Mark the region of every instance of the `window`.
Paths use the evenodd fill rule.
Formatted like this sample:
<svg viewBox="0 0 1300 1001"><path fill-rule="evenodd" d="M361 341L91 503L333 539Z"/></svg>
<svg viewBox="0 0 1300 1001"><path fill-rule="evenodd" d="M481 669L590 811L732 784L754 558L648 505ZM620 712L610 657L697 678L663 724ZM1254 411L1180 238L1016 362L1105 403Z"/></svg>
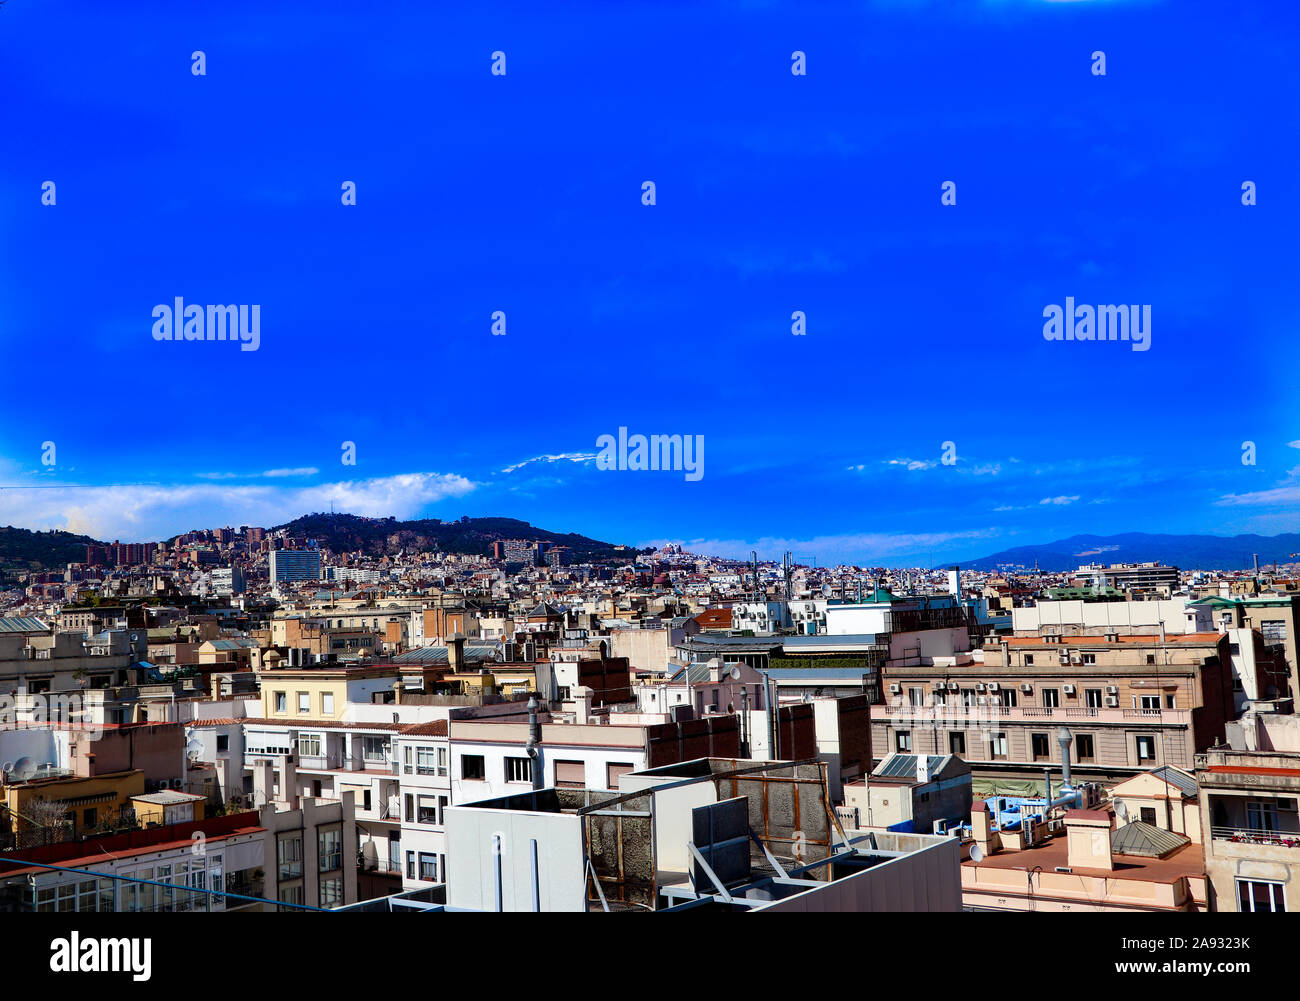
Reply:
<svg viewBox="0 0 1300 1001"><path fill-rule="evenodd" d="M1008 754L1007 749L1007 737L1005 732L995 732L990 734L989 740L990 746L990 754L993 759L1006 759Z"/></svg>
<svg viewBox="0 0 1300 1001"><path fill-rule="evenodd" d="M557 760L555 764L555 786L565 788L585 788L585 765L583 761Z"/></svg>
<svg viewBox="0 0 1300 1001"><path fill-rule="evenodd" d="M435 748L431 746L416 747L416 773L422 775L433 775L437 773L435 758Z"/></svg>
<svg viewBox="0 0 1300 1001"><path fill-rule="evenodd" d="M342 832L340 828L320 830L318 837L319 865L319 872L329 872L342 868Z"/></svg>
<svg viewBox="0 0 1300 1001"><path fill-rule="evenodd" d="M1096 663L1096 655L1091 653L1084 653L1082 656L1082 663L1086 665L1092 665Z"/></svg>
<svg viewBox="0 0 1300 1001"><path fill-rule="evenodd" d="M462 755L462 779L482 781L486 778L485 764L483 755Z"/></svg>
<svg viewBox="0 0 1300 1001"><path fill-rule="evenodd" d="M426 796L420 795L417 800L417 822L423 824L440 824L437 798L434 796Z"/></svg>
<svg viewBox="0 0 1300 1001"><path fill-rule="evenodd" d="M390 745L389 738L374 736L364 736L363 741L363 757L366 762L387 762Z"/></svg>
<svg viewBox="0 0 1300 1001"><path fill-rule="evenodd" d="M229 751L229 736L224 734L219 734L216 738L216 749L218 753Z"/></svg>
<svg viewBox="0 0 1300 1001"><path fill-rule="evenodd" d="M322 715L332 716L335 711L334 693L321 693L321 709Z"/></svg>
<svg viewBox="0 0 1300 1001"><path fill-rule="evenodd" d="M1171 694L1165 696L1165 708L1170 709L1176 709L1176 696Z"/></svg>
<svg viewBox="0 0 1300 1001"><path fill-rule="evenodd" d="M1024 657L1024 664L1027 666L1032 666L1034 663L1034 654L1026 654Z"/></svg>
<svg viewBox="0 0 1300 1001"><path fill-rule="evenodd" d="M506 757L505 762L505 781L510 782L532 782L532 761L526 757Z"/></svg>
<svg viewBox="0 0 1300 1001"><path fill-rule="evenodd" d="M903 752L907 752L911 750L911 735L910 731L898 731L896 734L896 751Z"/></svg>
<svg viewBox="0 0 1300 1001"><path fill-rule="evenodd" d="M1286 912L1284 888L1282 884L1255 880L1239 880L1237 881L1238 895L1238 909L1242 912Z"/></svg>
<svg viewBox="0 0 1300 1001"><path fill-rule="evenodd" d="M83 826L87 828L93 828L97 823L97 808L88 808L83 811Z"/></svg>
<svg viewBox="0 0 1300 1001"><path fill-rule="evenodd" d="M1246 804L1247 812L1247 824L1252 831L1267 832L1276 832L1278 828L1278 818L1277 803L1273 801L1266 801L1248 800Z"/></svg>
<svg viewBox="0 0 1300 1001"><path fill-rule="evenodd" d="M310 714L310 692L297 692L297 700L298 712L301 714Z"/></svg>
<svg viewBox="0 0 1300 1001"><path fill-rule="evenodd" d="M920 707L924 706L924 690L919 687L911 687L908 689L909 699L909 704L914 707Z"/></svg>
<svg viewBox="0 0 1300 1001"><path fill-rule="evenodd" d="M1153 712L1158 712L1160 708L1160 701L1158 695L1141 695L1139 708L1144 711Z"/></svg>
<svg viewBox="0 0 1300 1001"><path fill-rule="evenodd" d="M960 690L961 701L962 705L968 707L976 705L976 693L974 689L970 688L965 688Z"/></svg>
<svg viewBox="0 0 1300 1001"><path fill-rule="evenodd" d="M437 859L435 855L421 852L419 855L419 879L429 881L437 881Z"/></svg>
<svg viewBox="0 0 1300 1001"><path fill-rule="evenodd" d="M1049 740L1048 734L1043 733L1033 733L1031 736L1031 751L1033 760L1038 761L1046 760L1050 759Z"/></svg>
<svg viewBox="0 0 1300 1001"><path fill-rule="evenodd" d="M1154 654L1146 654L1146 665L1153 665L1157 662Z"/></svg>
<svg viewBox="0 0 1300 1001"><path fill-rule="evenodd" d="M304 888L300 883L289 887L280 887L278 894L278 899L281 903L302 905L305 903Z"/></svg>
<svg viewBox="0 0 1300 1001"><path fill-rule="evenodd" d="M321 734L300 734L298 741L298 754L302 757L317 757L321 756Z"/></svg>
<svg viewBox="0 0 1300 1001"><path fill-rule="evenodd" d="M1095 756L1094 739L1092 734L1075 734L1075 747L1077 760L1080 762L1092 762Z"/></svg>
<svg viewBox="0 0 1300 1001"><path fill-rule="evenodd" d="M1157 822L1157 817L1155 807L1140 807L1140 822L1155 826Z"/></svg>
<svg viewBox="0 0 1300 1001"><path fill-rule="evenodd" d="M1139 764L1155 760L1155 750L1154 737L1150 735L1140 735L1135 738L1136 751Z"/></svg>
<svg viewBox="0 0 1300 1001"><path fill-rule="evenodd" d="M1101 708L1103 694L1102 689L1085 689L1085 704L1087 708Z"/></svg>
<svg viewBox="0 0 1300 1001"><path fill-rule="evenodd" d="M275 706L275 713L287 713L287 694L284 692L274 692Z"/></svg>
<svg viewBox="0 0 1300 1001"><path fill-rule="evenodd" d="M1046 708L1056 708L1060 706L1059 697L1059 690L1054 688L1045 688L1041 690L1042 706Z"/></svg>
<svg viewBox="0 0 1300 1001"><path fill-rule="evenodd" d="M414 823L414 797L411 793L404 796L404 818L406 823Z"/></svg>
<svg viewBox="0 0 1300 1001"><path fill-rule="evenodd" d="M299 834L279 836L277 843L277 858L279 869L278 881L285 881L300 878L303 874L303 867L302 840Z"/></svg>
<svg viewBox="0 0 1300 1001"><path fill-rule="evenodd" d="M965 744L965 732L950 732L949 737L949 745L950 753L960 755L964 754L966 749Z"/></svg>
<svg viewBox="0 0 1300 1001"><path fill-rule="evenodd" d="M618 780L621 775L631 772L634 766L630 763L622 763L612 762L607 765L607 788L612 789L618 789Z"/></svg>
<svg viewBox="0 0 1300 1001"><path fill-rule="evenodd" d="M1002 705L1009 707L1016 707L1018 704L1018 693L1016 689L1010 686L1002 687L1000 694L1002 699Z"/></svg>
<svg viewBox="0 0 1300 1001"><path fill-rule="evenodd" d="M557 697L558 701L569 701L571 697L571 691L570 686L557 686ZM653 695L650 697L653 699Z"/></svg>
<svg viewBox="0 0 1300 1001"><path fill-rule="evenodd" d="M437 768L437 775L445 778L448 774L447 760L448 748L439 746L436 750Z"/></svg>
<svg viewBox="0 0 1300 1001"><path fill-rule="evenodd" d="M415 853L409 850L406 854L406 872L407 878L413 880L416 878L415 873Z"/></svg>
<svg viewBox="0 0 1300 1001"><path fill-rule="evenodd" d="M1283 642L1287 640L1286 620L1262 620L1260 624L1261 635L1264 640L1272 643Z"/></svg>
<svg viewBox="0 0 1300 1001"><path fill-rule="evenodd" d="M328 879L320 880L320 907L334 907L343 903L343 882L341 876Z"/></svg>

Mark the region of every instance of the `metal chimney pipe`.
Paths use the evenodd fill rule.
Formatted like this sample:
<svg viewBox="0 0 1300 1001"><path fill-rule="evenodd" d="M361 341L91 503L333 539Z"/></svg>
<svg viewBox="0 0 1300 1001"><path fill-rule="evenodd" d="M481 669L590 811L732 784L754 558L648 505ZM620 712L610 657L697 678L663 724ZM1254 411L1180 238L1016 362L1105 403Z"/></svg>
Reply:
<svg viewBox="0 0 1300 1001"><path fill-rule="evenodd" d="M1066 726L1060 726L1057 732L1058 741L1061 751L1063 775L1063 784L1067 786L1071 785L1071 771L1070 750L1072 743L1072 735Z"/></svg>
<svg viewBox="0 0 1300 1001"><path fill-rule="evenodd" d="M529 732L526 750L531 763L532 785L534 790L540 790L543 786L543 778L540 755L541 729L537 714L538 704L536 696L531 696L527 705L528 712Z"/></svg>

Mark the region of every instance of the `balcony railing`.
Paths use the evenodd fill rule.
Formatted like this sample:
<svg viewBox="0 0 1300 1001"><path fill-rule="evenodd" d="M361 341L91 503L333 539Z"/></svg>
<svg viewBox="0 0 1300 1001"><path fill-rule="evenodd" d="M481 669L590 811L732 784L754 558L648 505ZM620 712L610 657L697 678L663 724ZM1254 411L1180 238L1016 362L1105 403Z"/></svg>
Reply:
<svg viewBox="0 0 1300 1001"><path fill-rule="evenodd" d="M1236 843L1291 848L1300 848L1300 832L1288 832L1251 828L1237 828L1212 826L1211 831L1212 838L1217 841L1227 841Z"/></svg>

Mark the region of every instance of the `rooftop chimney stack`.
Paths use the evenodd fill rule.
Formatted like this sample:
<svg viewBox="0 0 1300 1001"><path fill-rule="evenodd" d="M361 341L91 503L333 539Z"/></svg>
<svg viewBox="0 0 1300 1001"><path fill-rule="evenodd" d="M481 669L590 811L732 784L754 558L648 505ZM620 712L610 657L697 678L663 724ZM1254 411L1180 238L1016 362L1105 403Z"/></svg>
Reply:
<svg viewBox="0 0 1300 1001"><path fill-rule="evenodd" d="M449 667L453 673L460 673L464 667L464 652L466 637L458 632L451 636L448 642L448 651Z"/></svg>

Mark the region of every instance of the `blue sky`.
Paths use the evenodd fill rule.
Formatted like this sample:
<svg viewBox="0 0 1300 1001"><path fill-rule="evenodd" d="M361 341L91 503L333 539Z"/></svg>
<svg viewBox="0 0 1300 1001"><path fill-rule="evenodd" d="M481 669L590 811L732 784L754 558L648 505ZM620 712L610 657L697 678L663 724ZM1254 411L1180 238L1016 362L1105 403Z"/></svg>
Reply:
<svg viewBox="0 0 1300 1001"><path fill-rule="evenodd" d="M1300 432L1296 335L1300 15L1286 5L1026 0L828 4L474 4L465 12L428 4L114 4L11 0L0 11L0 354L8 373L0 420L0 522L134 541L220 524L269 524L321 508L397 517L499 515L630 544L669 540L725 554L793 552L820 562L931 563L1092 531L1300 531ZM189 304L260 304L261 346L154 341L152 308L180 296ZM1065 301L1151 305L1152 347L1044 340L1043 309ZM595 440L618 431L704 436L706 474L597 470ZM790 74L792 51L806 52L807 76ZM940 205L942 182L957 183L957 205ZM507 336L491 336L494 310L507 313ZM807 335L791 335L792 311L807 313ZM642 181L656 182L657 205L641 205ZM506 76L490 74L492 52L506 52ZM357 205L341 205L342 182L357 184ZM1257 184L1257 206L1240 204L1245 180ZM357 465L341 464L342 442L356 442ZM192 51L205 52L207 75L191 74ZM1256 442L1256 465L1242 465L1242 441ZM41 204L44 181L56 182L56 205ZM1106 76L1090 72L1095 50L1105 52ZM956 464L940 463L943 441L955 443ZM55 465L41 465L43 442L55 442Z"/></svg>

